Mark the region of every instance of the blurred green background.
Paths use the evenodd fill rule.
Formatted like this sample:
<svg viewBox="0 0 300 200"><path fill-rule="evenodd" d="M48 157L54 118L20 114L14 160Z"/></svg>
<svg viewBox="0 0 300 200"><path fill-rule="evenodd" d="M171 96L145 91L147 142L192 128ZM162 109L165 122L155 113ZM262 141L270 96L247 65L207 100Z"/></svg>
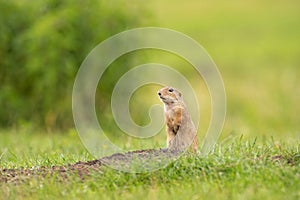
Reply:
<svg viewBox="0 0 300 200"><path fill-rule="evenodd" d="M205 48L217 65L223 78L227 96L227 115L222 136L224 138L234 135L244 135L248 137L274 137L279 139L292 140L299 139L300 119L300 87L300 2L295 0L279 1L266 0L262 1L186 1L173 0L144 2L144 1L93 1L70 0L62 1L54 0L20 1L16 0L8 1L0 0L0 127L4 129L29 127L50 132L62 132L74 128L71 106L71 98L74 79L82 61L97 44L114 34L136 27L155 26L173 29L184 33L193 38ZM204 83L198 84L198 80L191 66L183 60L169 53L152 50L131 53L117 59L105 73L96 96L96 110L101 114L100 121L107 132L118 132L110 113L110 95L114 84L120 76L134 66L147 62L155 62L168 64L187 76L201 93L197 94L200 101L201 117L199 137L203 138L209 124L210 112L210 98ZM137 91L132 100L132 118L140 124L149 122L147 115L149 106L155 103L160 103L156 96L157 85L143 87Z"/></svg>
<svg viewBox="0 0 300 200"><path fill-rule="evenodd" d="M55 0L38 1L15 0L11 1L0 1L0 79L1 83L0 100L0 127L26 126L42 127L48 129L67 129L74 126L71 111L72 99L71 101L73 83L78 69L86 56L97 44L112 35L140 25L142 21L139 16L141 12L145 18L147 13L144 6L136 5L123 1L102 1L94 0L88 1L74 0L61 1ZM108 83L105 87L111 87Z"/></svg>

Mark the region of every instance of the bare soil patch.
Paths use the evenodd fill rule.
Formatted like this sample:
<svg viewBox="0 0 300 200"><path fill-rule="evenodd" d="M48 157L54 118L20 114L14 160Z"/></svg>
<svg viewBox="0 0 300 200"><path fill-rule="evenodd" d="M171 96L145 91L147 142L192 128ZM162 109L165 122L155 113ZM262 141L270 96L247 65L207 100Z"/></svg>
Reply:
<svg viewBox="0 0 300 200"><path fill-rule="evenodd" d="M27 180L31 178L42 178L50 177L54 175L62 179L67 179L71 175L77 174L80 179L83 179L89 175L94 172L101 172L103 168L108 166L117 169L119 168L129 172L135 164L140 170L141 166L148 168L151 168L151 164L155 163L159 167L163 167L167 160L173 159L178 157L181 154L178 152L171 151L167 149L148 149L146 150L141 150L133 151L125 153L119 153L108 156L98 159L90 161L84 162L80 161L74 164L70 164L62 166L43 167L35 167L28 169L21 168L17 169L2 169L0 172L0 183L13 183L22 182ZM159 165L161 162L161 166Z"/></svg>

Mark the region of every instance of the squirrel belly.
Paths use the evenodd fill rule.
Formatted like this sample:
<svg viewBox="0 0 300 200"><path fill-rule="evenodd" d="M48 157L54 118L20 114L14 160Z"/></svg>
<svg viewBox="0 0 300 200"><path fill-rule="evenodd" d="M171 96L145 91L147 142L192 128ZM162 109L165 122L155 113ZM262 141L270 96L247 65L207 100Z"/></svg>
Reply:
<svg viewBox="0 0 300 200"><path fill-rule="evenodd" d="M164 104L164 112L166 125L167 139L167 145L168 149L176 151L185 151L190 145L192 151L195 152L197 151L198 147L197 131L192 121L191 117L185 104L183 100L182 95L177 89L170 87L164 87L158 91L158 95L161 100Z"/></svg>

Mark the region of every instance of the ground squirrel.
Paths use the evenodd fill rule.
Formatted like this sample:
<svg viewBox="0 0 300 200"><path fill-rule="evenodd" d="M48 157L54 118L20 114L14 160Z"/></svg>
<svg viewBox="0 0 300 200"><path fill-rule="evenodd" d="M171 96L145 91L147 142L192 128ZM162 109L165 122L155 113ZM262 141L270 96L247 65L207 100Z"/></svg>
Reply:
<svg viewBox="0 0 300 200"><path fill-rule="evenodd" d="M170 87L164 87L158 91L158 95L161 100L164 104L164 112L166 124L167 140L167 147L171 150L182 151L188 148L190 144L193 152L197 151L198 146L197 131L192 121L191 117L185 104L183 100L182 95L179 91L174 88Z"/></svg>

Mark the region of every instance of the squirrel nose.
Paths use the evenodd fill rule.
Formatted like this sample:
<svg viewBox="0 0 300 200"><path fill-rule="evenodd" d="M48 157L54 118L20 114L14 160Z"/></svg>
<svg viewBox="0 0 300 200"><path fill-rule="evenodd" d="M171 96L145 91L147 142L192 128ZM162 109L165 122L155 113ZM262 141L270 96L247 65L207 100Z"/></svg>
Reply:
<svg viewBox="0 0 300 200"><path fill-rule="evenodd" d="M161 94L162 93L158 92L158 95L161 96Z"/></svg>

